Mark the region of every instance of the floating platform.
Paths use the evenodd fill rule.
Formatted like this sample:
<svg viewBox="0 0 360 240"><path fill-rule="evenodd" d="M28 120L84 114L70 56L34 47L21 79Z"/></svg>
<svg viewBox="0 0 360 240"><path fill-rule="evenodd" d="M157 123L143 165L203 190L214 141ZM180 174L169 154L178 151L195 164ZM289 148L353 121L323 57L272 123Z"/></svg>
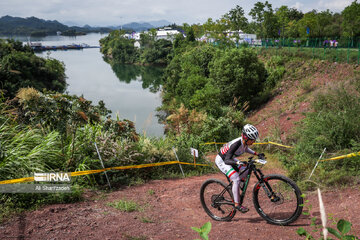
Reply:
<svg viewBox="0 0 360 240"><path fill-rule="evenodd" d="M91 46L87 44L74 44L68 45L50 46L44 46L40 43L31 43L30 46L34 51L43 51L60 50L78 50L86 48L100 48L100 46Z"/></svg>

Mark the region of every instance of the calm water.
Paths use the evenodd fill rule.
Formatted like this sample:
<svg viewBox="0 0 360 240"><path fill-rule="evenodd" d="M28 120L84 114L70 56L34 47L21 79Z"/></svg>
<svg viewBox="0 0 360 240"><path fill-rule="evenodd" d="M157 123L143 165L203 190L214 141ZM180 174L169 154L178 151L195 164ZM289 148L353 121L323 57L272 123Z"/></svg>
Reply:
<svg viewBox="0 0 360 240"><path fill-rule="evenodd" d="M37 53L38 56L55 58L65 63L68 87L66 91L70 94L83 95L86 99L90 100L96 105L100 99L104 101L107 108L111 110L114 119L118 114L121 119L128 119L135 122L136 128L138 133L146 133L147 136L163 136L163 126L159 124L155 115L157 107L161 105L160 88L160 80L163 69L152 67L142 67L130 65L118 65L112 66L104 61L100 52L99 48L88 48L90 49L61 51L52 51ZM99 46L98 40L107 35L95 34L87 34L89 35L76 37L50 36L41 39L31 38L31 42L39 41L44 45L63 45L75 43L76 44L86 43L92 46ZM19 39L23 41L28 41L25 39Z"/></svg>

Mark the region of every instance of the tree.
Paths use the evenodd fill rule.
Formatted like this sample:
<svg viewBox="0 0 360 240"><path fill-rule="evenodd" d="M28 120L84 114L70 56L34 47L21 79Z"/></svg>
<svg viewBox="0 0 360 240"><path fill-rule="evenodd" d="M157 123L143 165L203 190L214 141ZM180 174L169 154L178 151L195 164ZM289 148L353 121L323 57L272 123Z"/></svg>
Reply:
<svg viewBox="0 0 360 240"><path fill-rule="evenodd" d="M13 51L5 56L0 61L0 85L2 89L6 90L6 95L12 97L13 97L20 88L31 87L41 91L45 88L46 89L62 92L66 89L65 72L65 68L64 64L54 59L46 59L38 57L32 53L26 52Z"/></svg>
<svg viewBox="0 0 360 240"><path fill-rule="evenodd" d="M245 17L243 8L238 5L237 6L224 15L224 18L229 21L228 26L229 24L230 30L237 31L241 31L245 32L247 29L249 23L248 22L247 18Z"/></svg>
<svg viewBox="0 0 360 240"><path fill-rule="evenodd" d="M246 32L248 27L248 21L246 17L244 16L244 12L243 8L237 5L236 8L232 9L226 14L222 17L227 21L227 24L230 30L238 32L235 35L236 41L238 45L239 39L239 32Z"/></svg>
<svg viewBox="0 0 360 240"><path fill-rule="evenodd" d="M239 103L243 103L246 101L250 101L263 89L266 78L266 72L264 64L258 59L256 52L252 49L247 48L239 49L229 49L221 53L219 52L216 58L214 58L210 72L210 78L214 79L216 85L221 91L221 102L225 105L230 104L233 100L235 98L239 99Z"/></svg>
<svg viewBox="0 0 360 240"><path fill-rule="evenodd" d="M273 11L272 6L268 1L265 1L265 3L259 2L255 3L254 7L251 10L249 14L256 23L257 31L256 30L257 35L261 38L268 37L274 37L277 35L278 31L278 23Z"/></svg>
<svg viewBox="0 0 360 240"><path fill-rule="evenodd" d="M317 16L316 17L317 14L316 9L305 14L304 13L304 17L298 22L298 31L300 36L303 37L318 37L318 32L319 24ZM309 29L309 34L307 33L307 29Z"/></svg>
<svg viewBox="0 0 360 240"><path fill-rule="evenodd" d="M343 35L346 36L351 37L360 36L360 2L359 4L357 0L353 1L351 5L346 7L342 12L343 20L342 26L343 28Z"/></svg>
<svg viewBox="0 0 360 240"><path fill-rule="evenodd" d="M204 28L206 32L208 38L212 38L216 44L217 43L220 47L224 47L234 45L234 43L231 39L227 37L227 30L229 29L228 25L228 21L224 18L217 19L215 23L210 17L204 25Z"/></svg>
<svg viewBox="0 0 360 240"><path fill-rule="evenodd" d="M275 14L278 20L279 25L280 29L279 27L280 34L278 35L281 37L283 37L287 35L285 32L290 21L289 14L290 16L290 11L288 7L286 6L281 6L280 8L276 9L276 13Z"/></svg>
<svg viewBox="0 0 360 240"><path fill-rule="evenodd" d="M337 37L341 36L342 32L342 28L341 26L343 19L342 21L342 17L340 13L334 13L332 17L331 24L327 25L324 29L324 31L328 36L333 37Z"/></svg>
<svg viewBox="0 0 360 240"><path fill-rule="evenodd" d="M320 37L328 37L332 36L330 32L327 31L327 30L333 23L333 13L328 10L320 12L316 15L318 23L318 27L317 31L318 31L317 35Z"/></svg>
<svg viewBox="0 0 360 240"><path fill-rule="evenodd" d="M290 20L293 20L298 21L303 18L304 14L300 11L295 8L290 8L289 11L288 16Z"/></svg>

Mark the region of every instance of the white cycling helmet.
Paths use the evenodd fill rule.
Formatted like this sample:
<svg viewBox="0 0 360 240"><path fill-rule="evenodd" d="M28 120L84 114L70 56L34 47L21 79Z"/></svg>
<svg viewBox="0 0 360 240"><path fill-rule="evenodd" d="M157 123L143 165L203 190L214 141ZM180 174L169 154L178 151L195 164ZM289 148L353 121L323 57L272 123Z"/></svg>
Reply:
<svg viewBox="0 0 360 240"><path fill-rule="evenodd" d="M252 125L250 124L246 124L243 128L242 133L243 131L243 133L248 139L255 140L259 137L259 133L257 129Z"/></svg>

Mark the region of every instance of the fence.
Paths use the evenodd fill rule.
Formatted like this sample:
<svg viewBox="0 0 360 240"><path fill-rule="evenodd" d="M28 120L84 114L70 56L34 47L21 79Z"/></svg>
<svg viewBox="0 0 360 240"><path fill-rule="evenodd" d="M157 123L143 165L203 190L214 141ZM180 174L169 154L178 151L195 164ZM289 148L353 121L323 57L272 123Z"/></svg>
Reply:
<svg viewBox="0 0 360 240"><path fill-rule="evenodd" d="M268 39L262 39L260 46L253 44L249 44L249 46L259 47L261 52L264 48L265 49L272 52L274 54L290 54L294 56L298 56L302 57L313 58L335 62L343 62L355 64L360 64L360 37L355 38L286 38L278 39L274 38Z"/></svg>

